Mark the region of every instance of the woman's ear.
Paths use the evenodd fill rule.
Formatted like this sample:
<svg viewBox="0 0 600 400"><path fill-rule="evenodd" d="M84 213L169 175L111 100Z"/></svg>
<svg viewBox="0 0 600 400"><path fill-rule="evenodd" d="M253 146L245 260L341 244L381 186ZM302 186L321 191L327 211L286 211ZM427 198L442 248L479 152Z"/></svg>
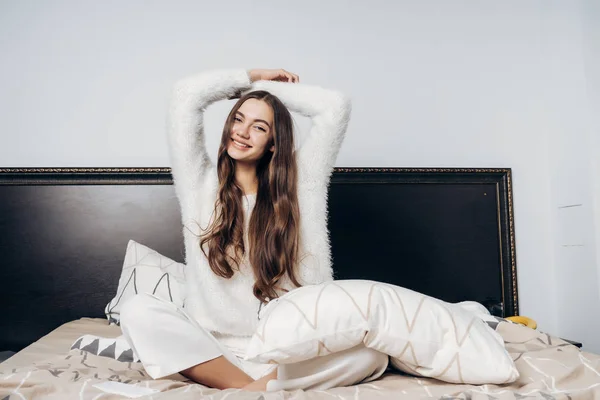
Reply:
<svg viewBox="0 0 600 400"><path fill-rule="evenodd" d="M275 148L275 147L276 146L272 145L269 150L272 152L274 152Z"/></svg>

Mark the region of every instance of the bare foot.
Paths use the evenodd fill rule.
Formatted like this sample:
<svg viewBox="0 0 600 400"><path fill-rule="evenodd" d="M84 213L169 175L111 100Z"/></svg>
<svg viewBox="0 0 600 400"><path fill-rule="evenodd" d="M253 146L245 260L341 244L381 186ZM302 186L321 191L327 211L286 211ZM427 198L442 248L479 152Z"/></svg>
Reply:
<svg viewBox="0 0 600 400"><path fill-rule="evenodd" d="M253 391L266 391L266 387L268 382L273 379L277 379L277 369L274 370L274 371L267 375L254 381L243 387L242 386L242 390Z"/></svg>

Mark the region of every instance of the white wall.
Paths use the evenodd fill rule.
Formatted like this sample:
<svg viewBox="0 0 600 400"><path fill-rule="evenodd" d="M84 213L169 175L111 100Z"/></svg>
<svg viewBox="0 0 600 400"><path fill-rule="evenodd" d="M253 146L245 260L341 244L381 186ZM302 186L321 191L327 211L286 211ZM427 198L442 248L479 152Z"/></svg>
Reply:
<svg viewBox="0 0 600 400"><path fill-rule="evenodd" d="M57 0L43 3L32 0L0 2L0 138L0 166L169 166L163 127L168 92L172 81L189 73L216 67L283 67L299 73L303 82L338 88L354 97L353 118L337 166L411 166L512 167L513 171L519 290L521 313L535 318L543 331L563 334L561 317L576 311L556 292L565 274L554 266L565 264L556 250L556 208L560 184L554 174L571 161L555 162L559 139L580 128L581 106L586 101L583 53L571 49L553 29L563 25L569 33L580 28L580 8L572 7L563 21L556 6L541 0L524 2L516 0L499 2L426 0L422 1L327 1L307 0L287 5L277 1L198 2L194 1L148 2L139 0L94 2ZM222 103L208 111L209 148L215 153L227 105ZM590 338L587 347L600 352L599 339ZM580 341L586 332L578 327L570 337ZM583 191L587 182L579 181L572 184ZM598 297L597 286L584 289ZM582 36L572 35L580 47Z"/></svg>
<svg viewBox="0 0 600 400"><path fill-rule="evenodd" d="M592 185L595 195L596 247L597 268L600 270L600 23L600 3L596 0L584 0L582 9L584 31L584 52L586 83L586 88L590 105L591 127L589 136L592 176Z"/></svg>
<svg viewBox="0 0 600 400"><path fill-rule="evenodd" d="M549 57L547 68L551 78L545 92L549 112L546 118L547 126L551 192L550 196L554 262L557 286L557 333L568 338L576 338L586 344L588 348L600 351L600 341L598 334L600 327L600 305L598 271L598 262L596 257L595 190L594 170L593 125L594 117L588 95L590 66L583 54L589 51L588 41L590 37L587 30L588 6L583 2L548 1L545 5L543 21L547 35L542 45Z"/></svg>

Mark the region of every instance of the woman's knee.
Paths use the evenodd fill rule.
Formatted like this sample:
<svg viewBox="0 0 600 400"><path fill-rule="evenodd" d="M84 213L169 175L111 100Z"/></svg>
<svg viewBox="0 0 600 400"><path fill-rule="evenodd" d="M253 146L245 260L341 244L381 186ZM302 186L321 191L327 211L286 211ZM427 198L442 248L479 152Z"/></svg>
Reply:
<svg viewBox="0 0 600 400"><path fill-rule="evenodd" d="M361 349L360 355L361 361L369 365L379 366L385 364L386 368L389 361L389 356L386 354L370 348L364 347L366 348Z"/></svg>
<svg viewBox="0 0 600 400"><path fill-rule="evenodd" d="M354 356L353 364L362 367L366 376L362 379L376 379L384 373L388 366L389 362L389 356L386 354L370 348L364 347L357 351Z"/></svg>

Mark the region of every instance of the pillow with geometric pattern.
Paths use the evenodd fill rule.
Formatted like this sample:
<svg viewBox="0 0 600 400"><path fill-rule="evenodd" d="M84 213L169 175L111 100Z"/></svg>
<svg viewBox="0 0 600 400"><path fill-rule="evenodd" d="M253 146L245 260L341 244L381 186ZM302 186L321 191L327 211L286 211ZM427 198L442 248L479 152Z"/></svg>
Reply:
<svg viewBox="0 0 600 400"><path fill-rule="evenodd" d="M484 384L501 384L515 381L519 375L511 358L505 348L502 337L475 314L458 305L449 303L408 289L389 284L364 280L340 280L295 289L268 303L259 315L260 321L246 352L246 359L253 362L286 364L295 363L315 357L342 351L362 343L368 347L389 355L391 366L409 374L437 379L453 383Z"/></svg>
<svg viewBox="0 0 600 400"><path fill-rule="evenodd" d="M94 335L87 334L78 338L71 346L71 350L81 350L98 356L111 358L123 362L139 362L139 357L134 352L129 344L123 336L112 338L99 337Z"/></svg>
<svg viewBox="0 0 600 400"><path fill-rule="evenodd" d="M110 323L120 325L120 313L124 303L139 293L148 293L158 296L164 300L172 302L182 308L184 304L185 264L178 263L139 243L130 240L128 244L116 295L105 307L105 313Z"/></svg>

